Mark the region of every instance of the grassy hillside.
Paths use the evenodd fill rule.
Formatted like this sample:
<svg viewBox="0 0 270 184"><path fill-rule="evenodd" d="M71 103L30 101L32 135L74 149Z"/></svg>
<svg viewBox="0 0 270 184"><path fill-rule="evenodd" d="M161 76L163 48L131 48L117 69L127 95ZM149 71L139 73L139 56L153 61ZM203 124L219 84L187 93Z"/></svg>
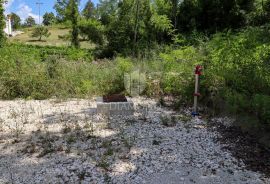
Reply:
<svg viewBox="0 0 270 184"><path fill-rule="evenodd" d="M38 41L34 38L31 37L31 34L34 28L25 28L20 31L23 31L24 33L20 35L18 35L9 39L12 42L17 42L34 45L45 46L69 46L70 44L71 43L67 40L60 39L59 37L66 35L69 33L70 29L62 26L51 26L53 27L48 27L49 31L51 34L51 36L47 38L43 38L43 40L42 41ZM81 48L90 49L94 48L96 46L88 41L81 41Z"/></svg>

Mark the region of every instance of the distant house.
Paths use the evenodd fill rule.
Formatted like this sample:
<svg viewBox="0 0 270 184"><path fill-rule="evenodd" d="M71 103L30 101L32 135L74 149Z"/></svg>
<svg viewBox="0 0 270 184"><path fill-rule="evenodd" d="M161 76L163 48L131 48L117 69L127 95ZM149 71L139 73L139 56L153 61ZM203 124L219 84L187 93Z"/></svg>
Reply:
<svg viewBox="0 0 270 184"><path fill-rule="evenodd" d="M4 31L8 36L12 36L13 35L12 32L14 31L12 31L11 16L9 15L7 15L6 20L6 26L4 30Z"/></svg>

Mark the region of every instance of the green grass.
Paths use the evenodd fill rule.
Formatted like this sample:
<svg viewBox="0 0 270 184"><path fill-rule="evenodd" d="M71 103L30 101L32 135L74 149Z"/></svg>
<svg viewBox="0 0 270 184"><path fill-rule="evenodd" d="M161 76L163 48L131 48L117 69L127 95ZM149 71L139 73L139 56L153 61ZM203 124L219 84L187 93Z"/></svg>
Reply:
<svg viewBox="0 0 270 184"><path fill-rule="evenodd" d="M51 36L47 38L43 38L42 41L38 41L36 38L32 38L31 35L32 32L34 28L25 28L20 30L24 32L24 33L20 35L18 35L14 37L9 38L9 41L13 43L16 42L33 45L46 46L70 46L70 42L67 40L59 39L59 36L63 36L68 34L70 30L69 28L61 26L50 26L46 28L48 28L50 33L51 33ZM89 49L93 49L95 46L94 44L88 41L81 41L80 44L81 44L81 48Z"/></svg>

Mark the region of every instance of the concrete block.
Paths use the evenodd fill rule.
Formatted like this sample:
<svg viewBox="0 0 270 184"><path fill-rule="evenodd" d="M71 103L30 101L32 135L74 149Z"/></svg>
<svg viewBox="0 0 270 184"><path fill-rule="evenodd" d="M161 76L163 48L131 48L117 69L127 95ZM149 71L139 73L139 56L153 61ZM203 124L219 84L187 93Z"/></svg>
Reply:
<svg viewBox="0 0 270 184"><path fill-rule="evenodd" d="M104 102L102 97L98 97L96 100L97 106L97 113L109 116L121 116L119 115L126 116L130 116L134 115L134 104L131 99L128 99L127 97L127 102L110 102L108 103Z"/></svg>

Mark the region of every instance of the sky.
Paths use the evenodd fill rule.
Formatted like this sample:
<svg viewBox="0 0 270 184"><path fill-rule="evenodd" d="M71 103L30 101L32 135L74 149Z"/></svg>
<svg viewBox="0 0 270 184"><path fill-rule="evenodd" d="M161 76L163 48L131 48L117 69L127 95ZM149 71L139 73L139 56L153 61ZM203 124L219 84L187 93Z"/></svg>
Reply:
<svg viewBox="0 0 270 184"><path fill-rule="evenodd" d="M42 15L46 12L54 12L55 14L55 10L53 9L54 3L55 5L56 0L8 0L8 2L5 6L5 13L8 14L12 12L13 12L19 15L23 22L28 16L32 16L35 19L38 24L39 20L39 9L36 3L39 2L44 3L40 6L41 22L42 20ZM81 0L80 6L80 10L83 9L83 8L85 4L88 0ZM95 4L100 0L93 0L91 1L95 3Z"/></svg>

